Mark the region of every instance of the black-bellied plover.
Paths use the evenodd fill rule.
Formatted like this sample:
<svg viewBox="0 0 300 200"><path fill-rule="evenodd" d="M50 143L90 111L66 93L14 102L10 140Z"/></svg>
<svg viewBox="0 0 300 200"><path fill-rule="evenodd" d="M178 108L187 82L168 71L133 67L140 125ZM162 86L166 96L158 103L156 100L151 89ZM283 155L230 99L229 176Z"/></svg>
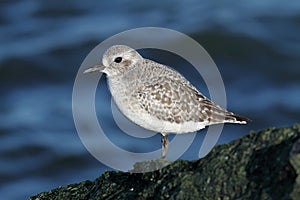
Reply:
<svg viewBox="0 0 300 200"><path fill-rule="evenodd" d="M246 118L228 111L220 107L200 93L191 83L180 74L167 66L142 57L138 52L128 46L120 45L116 45L111 47L104 53L101 65L97 65L84 71L86 73L97 71L105 73L107 75L110 91L115 102L122 113L130 120L136 124L146 129L161 133L162 137L162 158L165 158L169 144L167 134L179 134L197 131L204 128L209 125L223 123L232 123L245 124L250 120Z"/></svg>

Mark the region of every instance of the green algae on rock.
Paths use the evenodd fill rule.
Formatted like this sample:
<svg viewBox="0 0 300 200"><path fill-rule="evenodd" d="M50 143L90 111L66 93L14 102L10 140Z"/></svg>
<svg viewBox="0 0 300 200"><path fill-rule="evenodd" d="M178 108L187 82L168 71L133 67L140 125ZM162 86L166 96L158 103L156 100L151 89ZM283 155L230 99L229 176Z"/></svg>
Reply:
<svg viewBox="0 0 300 200"><path fill-rule="evenodd" d="M157 171L145 173L120 172L110 171L106 172L94 181L86 181L79 183L57 188L53 190L39 194L30 198L31 200L62 199L300 199L300 180L299 176L300 170L300 125L295 125L289 128L272 128L257 132L252 132L248 135L242 138L223 145L216 146L206 157L196 161L177 161Z"/></svg>

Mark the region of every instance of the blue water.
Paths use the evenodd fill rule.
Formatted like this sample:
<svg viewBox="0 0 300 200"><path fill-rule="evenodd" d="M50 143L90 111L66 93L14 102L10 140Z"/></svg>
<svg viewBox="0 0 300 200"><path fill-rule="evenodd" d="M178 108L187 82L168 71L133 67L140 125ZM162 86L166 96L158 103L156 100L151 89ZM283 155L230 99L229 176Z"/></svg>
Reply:
<svg viewBox="0 0 300 200"><path fill-rule="evenodd" d="M226 125L218 143L225 143L242 136L252 130L256 130L272 126L288 126L298 122L300 118L300 3L296 0L292 0L287 3L275 0L234 1L165 1L161 2L147 1L118 1L112 0L107 2L91 1L39 1L35 0L21 1L16 0L12 1L0 1L0 92L1 96L0 113L0 189L1 199L25 199L34 194L60 186L88 179L93 180L108 168L96 160L85 148L77 135L72 116L72 93L73 83L78 69L86 55L100 42L121 31L142 26L155 26L176 29L194 38L205 48L215 61L223 78L227 95L228 109L249 117L254 121L247 126ZM135 138L120 142L120 146L139 152L146 152L160 146L160 136L156 136L147 142L136 144ZM181 158L195 160L203 134L200 132L190 149ZM186 77L207 95L207 91L202 82L189 71L184 71ZM167 56L161 56L161 62L179 67L180 62L172 63ZM108 109L110 106L110 94L104 97ZM146 55L158 58L153 51ZM112 123L111 132L118 131ZM105 79L99 82L105 87ZM109 124L113 120L107 119ZM110 151L104 147L103 151Z"/></svg>

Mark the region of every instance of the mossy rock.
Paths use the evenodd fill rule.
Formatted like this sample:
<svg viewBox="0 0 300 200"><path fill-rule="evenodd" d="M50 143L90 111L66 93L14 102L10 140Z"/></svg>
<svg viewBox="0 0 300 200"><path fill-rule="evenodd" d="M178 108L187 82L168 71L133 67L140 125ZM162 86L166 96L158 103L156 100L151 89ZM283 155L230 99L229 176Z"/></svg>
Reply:
<svg viewBox="0 0 300 200"><path fill-rule="evenodd" d="M252 132L248 135L231 143L217 146L205 157L196 161L177 161L159 170L146 173L121 172L111 171L106 172L94 181L86 181L79 183L57 188L48 192L42 193L30 198L43 200L54 199L137 199L228 199L300 199L300 179L298 175L300 171L300 125L295 125L289 128L281 128L277 129L273 128L257 132Z"/></svg>

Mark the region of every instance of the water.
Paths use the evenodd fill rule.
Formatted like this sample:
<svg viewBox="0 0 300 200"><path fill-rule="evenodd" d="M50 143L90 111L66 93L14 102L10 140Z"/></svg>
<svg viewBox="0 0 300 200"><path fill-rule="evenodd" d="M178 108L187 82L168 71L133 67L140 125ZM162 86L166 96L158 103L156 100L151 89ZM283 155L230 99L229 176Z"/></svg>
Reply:
<svg viewBox="0 0 300 200"><path fill-rule="evenodd" d="M58 186L89 179L93 180L108 168L100 163L90 155L82 144L76 132L72 116L72 87L78 69L85 56L99 43L108 37L127 29L144 26L156 26L175 29L189 35L198 41L210 54L219 68L225 83L229 109L251 118L253 122L246 126L226 125L219 143L225 143L242 136L250 131L272 126L288 126L298 122L300 118L300 65L300 11L300 2L295 0L285 4L280 1L261 1L257 0L245 2L229 1L225 2L213 1L165 1L160 3L150 2L139 2L131 0L102 2L91 1L87 3L80 1L15 1L0 1L0 92L1 96L0 113L0 191L2 199L23 199L35 194ZM136 139L121 140L118 144L126 149L143 152L160 146L158 135L148 141L136 144ZM196 159L203 134L200 132L190 149L184 155L182 159ZM205 85L189 71L185 75L207 95ZM167 56L161 56L161 62L180 67L180 62L175 63ZM110 97L108 93L104 98L109 108ZM154 52L147 52L147 56L157 58ZM111 125L111 130L116 132L115 126ZM105 79L100 84L105 84Z"/></svg>

